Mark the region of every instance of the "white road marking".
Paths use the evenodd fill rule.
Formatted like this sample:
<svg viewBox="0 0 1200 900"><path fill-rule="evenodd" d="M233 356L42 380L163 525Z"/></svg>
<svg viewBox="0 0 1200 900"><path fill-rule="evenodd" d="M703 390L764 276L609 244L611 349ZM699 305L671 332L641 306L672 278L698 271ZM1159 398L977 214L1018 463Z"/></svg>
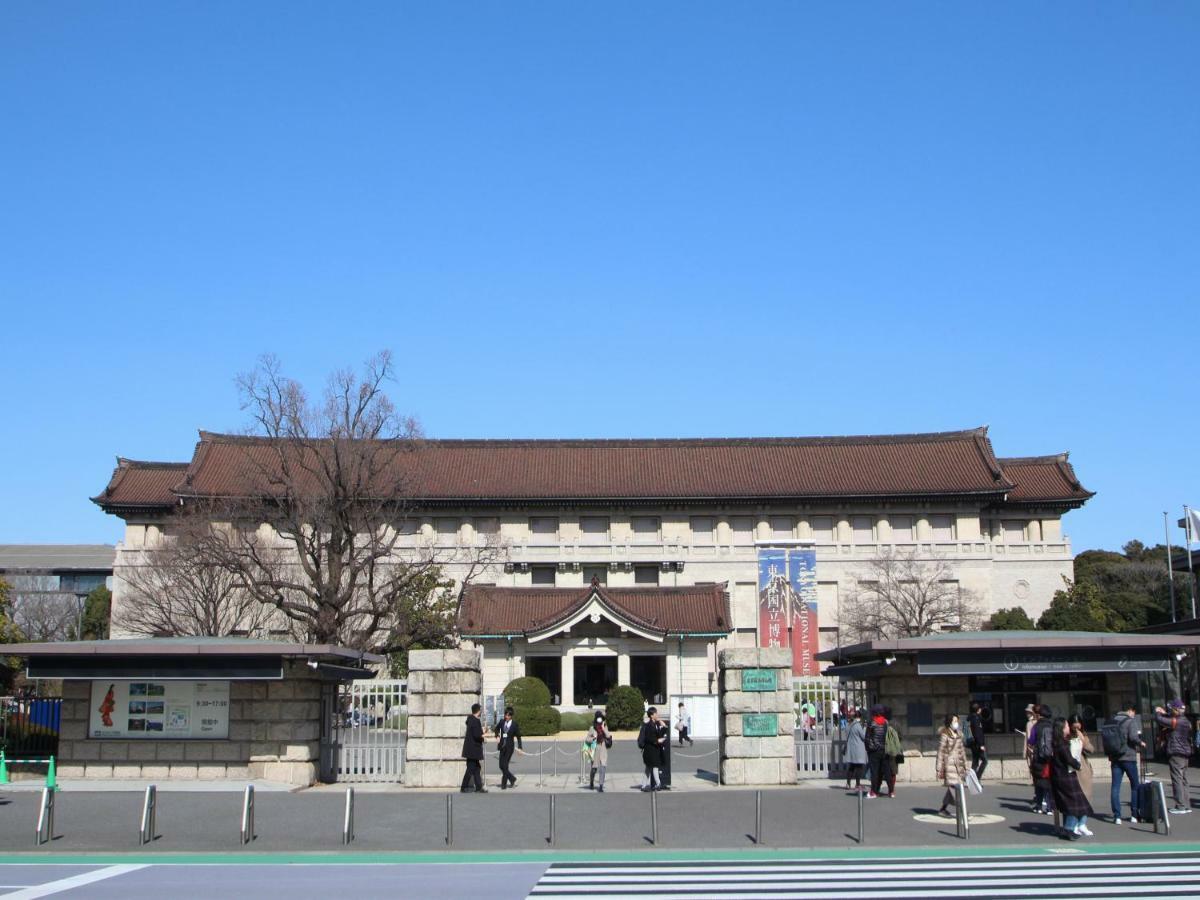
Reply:
<svg viewBox="0 0 1200 900"><path fill-rule="evenodd" d="M88 872L33 886L29 886L10 894L4 895L5 900L30 900L48 896L146 868L147 864L121 864L108 866Z"/></svg>

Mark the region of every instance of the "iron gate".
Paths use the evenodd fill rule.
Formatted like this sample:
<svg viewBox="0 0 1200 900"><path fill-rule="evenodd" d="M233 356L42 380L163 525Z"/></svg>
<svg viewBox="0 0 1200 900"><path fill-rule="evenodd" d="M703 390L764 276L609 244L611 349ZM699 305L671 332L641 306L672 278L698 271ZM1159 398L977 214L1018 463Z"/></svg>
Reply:
<svg viewBox="0 0 1200 900"><path fill-rule="evenodd" d="M796 757L798 776L802 778L825 778L843 770L847 727L854 710L864 708L867 703L866 685L862 682L844 682L836 677L817 676L813 677L797 677L793 679L793 696L796 713Z"/></svg>
<svg viewBox="0 0 1200 900"><path fill-rule="evenodd" d="M398 679L371 679L350 681L341 685L334 724L336 732L336 777L338 781L359 782L401 782L403 774L405 745L407 738L407 681Z"/></svg>

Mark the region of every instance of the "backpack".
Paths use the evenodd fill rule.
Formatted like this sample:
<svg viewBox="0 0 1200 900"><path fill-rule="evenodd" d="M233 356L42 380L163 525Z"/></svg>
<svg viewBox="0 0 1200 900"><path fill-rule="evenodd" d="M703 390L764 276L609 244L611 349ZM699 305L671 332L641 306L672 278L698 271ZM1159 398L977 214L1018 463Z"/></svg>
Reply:
<svg viewBox="0 0 1200 900"><path fill-rule="evenodd" d="M1120 723L1110 723L1101 727L1101 737L1104 751L1111 758L1119 757L1125 751L1125 741L1122 735L1122 728Z"/></svg>
<svg viewBox="0 0 1200 900"><path fill-rule="evenodd" d="M1050 722L1038 723L1035 734L1035 745L1034 756L1035 762L1043 764L1049 762L1053 759L1053 729Z"/></svg>
<svg viewBox="0 0 1200 900"><path fill-rule="evenodd" d="M868 752L879 752L885 749L884 742L879 735L879 726L872 724L867 728L864 743Z"/></svg>

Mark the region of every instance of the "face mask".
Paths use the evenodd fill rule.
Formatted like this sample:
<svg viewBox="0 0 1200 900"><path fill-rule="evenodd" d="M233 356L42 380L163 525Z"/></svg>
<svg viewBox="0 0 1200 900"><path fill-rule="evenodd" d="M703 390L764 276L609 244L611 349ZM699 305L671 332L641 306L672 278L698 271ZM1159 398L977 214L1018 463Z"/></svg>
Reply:
<svg viewBox="0 0 1200 900"><path fill-rule="evenodd" d="M951 726L953 730L958 731L960 728L960 724L958 721L954 721Z"/></svg>

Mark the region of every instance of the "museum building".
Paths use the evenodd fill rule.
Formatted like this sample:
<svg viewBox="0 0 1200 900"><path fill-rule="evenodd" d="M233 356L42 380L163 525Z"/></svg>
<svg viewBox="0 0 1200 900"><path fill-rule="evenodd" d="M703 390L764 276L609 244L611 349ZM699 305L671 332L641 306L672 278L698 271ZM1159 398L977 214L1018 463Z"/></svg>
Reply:
<svg viewBox="0 0 1200 900"><path fill-rule="evenodd" d="M1071 546L1061 518L1090 499L1065 455L997 457L986 428L940 433L849 437L600 440L421 440L395 459L411 489L396 520L398 555L436 550L446 559L445 572L462 586L458 624L462 640L483 650L483 694L500 694L509 679L530 673L544 679L563 709L603 703L611 685L632 682L651 701L715 691L716 652L724 647L791 646L797 675L818 674L817 652L838 646L840 606L868 586L874 560L896 552L946 567L946 587L976 597L985 611L1020 605L1036 619L1073 570ZM114 621L120 612L130 571L147 563L144 551L169 535L180 511L216 498L262 494L263 439L203 432L188 462L146 462L120 458L109 484L93 501L127 523L114 567ZM482 569L467 561L473 547L496 550Z"/></svg>

